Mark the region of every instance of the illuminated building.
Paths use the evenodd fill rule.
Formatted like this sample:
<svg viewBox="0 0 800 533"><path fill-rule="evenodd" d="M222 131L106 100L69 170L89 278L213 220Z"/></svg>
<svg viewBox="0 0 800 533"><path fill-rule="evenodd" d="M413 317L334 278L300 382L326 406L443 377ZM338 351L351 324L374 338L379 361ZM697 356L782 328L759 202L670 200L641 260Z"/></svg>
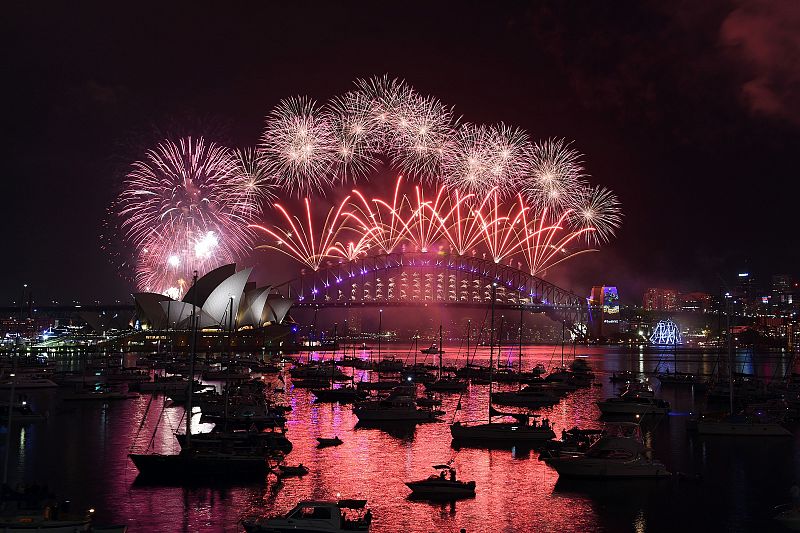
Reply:
<svg viewBox="0 0 800 533"><path fill-rule="evenodd" d="M589 303L594 310L595 315L592 321L592 334L597 337L611 337L619 334L620 330L620 313L619 296L617 287L613 286L594 286L592 288Z"/></svg>
<svg viewBox="0 0 800 533"><path fill-rule="evenodd" d="M678 293L676 289L666 288L648 288L643 297L643 309L646 311L658 311L673 312L678 310Z"/></svg>
<svg viewBox="0 0 800 533"><path fill-rule="evenodd" d="M710 310L712 306L712 297L710 294L702 292L692 292L688 293L683 293L678 296L678 307L681 312L706 312Z"/></svg>

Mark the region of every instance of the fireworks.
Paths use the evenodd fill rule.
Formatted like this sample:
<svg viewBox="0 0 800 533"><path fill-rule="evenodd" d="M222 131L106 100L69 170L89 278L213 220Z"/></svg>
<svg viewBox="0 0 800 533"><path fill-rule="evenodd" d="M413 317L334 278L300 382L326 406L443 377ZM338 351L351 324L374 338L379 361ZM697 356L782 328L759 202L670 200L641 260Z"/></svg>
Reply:
<svg viewBox="0 0 800 533"><path fill-rule="evenodd" d="M358 80L353 90L320 105L305 96L282 100L266 117L265 128L257 147L232 151L202 140L164 141L134 165L125 182L125 189L116 205L123 237L135 248L137 280L141 289L183 291L178 281L187 279L192 269L204 271L250 250L255 229L269 238L260 248L274 248L317 271L325 260L352 260L370 253L390 253L406 247L423 252L448 248L456 255L481 254L498 263L516 260L537 275L561 262L611 240L622 220L618 198L608 189L589 186L581 155L563 138L532 143L525 131L502 123L491 126L459 122L452 109L434 97L421 94L404 81L384 76ZM409 192L404 192L402 178L397 180L392 195L372 197L359 189L329 210L321 226L312 214L310 194L325 195L347 182L369 182L377 168L393 168L414 181ZM272 202L279 190L306 197L303 216L294 216L288 207L275 205L278 222L259 224L262 204Z"/></svg>
<svg viewBox="0 0 800 533"><path fill-rule="evenodd" d="M581 160L581 155L576 151L570 148L568 143L562 139L552 139L534 144L530 160L531 166L529 174L523 185L523 191L532 202L551 207L562 208L568 208L573 207L575 201L582 192L585 185L583 181L584 171Z"/></svg>
<svg viewBox="0 0 800 533"><path fill-rule="evenodd" d="M330 211L321 226L315 226L309 199L305 200L303 216L292 215L285 207L276 206L282 217L282 223L269 227L257 226L275 241L260 247L276 249L314 270L319 270L326 259L344 259L351 261L370 254L395 252L407 246L418 252L433 252L448 246L455 255L481 254L496 263L518 261L524 264L532 275L540 274L563 261L594 249L588 246L594 241L588 236L596 231L593 227L570 227L570 220L576 215L569 209L557 213L551 208L532 205L520 194L512 201L505 200L496 188L480 199L474 195L448 194L443 187L427 197L423 188L417 184L410 194L401 194L402 179L397 179L392 201L376 198L368 199L357 190Z"/></svg>
<svg viewBox="0 0 800 533"><path fill-rule="evenodd" d="M276 204L275 208L282 214L285 224L281 225L275 225L270 228L259 225L252 226L270 236L276 241L257 247L274 249L295 259L315 271L319 269L323 260L327 257L334 257L336 252L343 252L343 248L337 239L343 227L343 221L342 212L349 200L349 195L338 207L330 209L321 228L315 228L312 213L310 198L305 198L305 212L302 220L298 216L290 214L283 206ZM359 250L366 246L366 240L360 241ZM362 235L362 239L368 236L369 230Z"/></svg>
<svg viewBox="0 0 800 533"><path fill-rule="evenodd" d="M584 234L596 245L608 242L614 235L616 230L621 224L622 217L617 197L607 189L602 187L586 188L580 196L575 209L573 218L579 228L591 228L594 230Z"/></svg>
<svg viewBox="0 0 800 533"><path fill-rule="evenodd" d="M125 240L133 246L136 256L136 280L140 290L163 292L169 290L181 292L186 280L190 279L192 270L205 271L222 262L231 260L250 249L253 235L248 226L261 214L256 195L250 190L251 179L241 173L235 156L228 149L201 139L184 138L177 142L165 141L146 153L146 159L134 163L124 182L124 188L117 202L121 229Z"/></svg>
<svg viewBox="0 0 800 533"><path fill-rule="evenodd" d="M330 121L325 118L317 108L314 101L304 97L296 97L281 101L268 117L265 130L259 147L266 169L281 187L298 193L321 192L335 181L338 157L335 133Z"/></svg>

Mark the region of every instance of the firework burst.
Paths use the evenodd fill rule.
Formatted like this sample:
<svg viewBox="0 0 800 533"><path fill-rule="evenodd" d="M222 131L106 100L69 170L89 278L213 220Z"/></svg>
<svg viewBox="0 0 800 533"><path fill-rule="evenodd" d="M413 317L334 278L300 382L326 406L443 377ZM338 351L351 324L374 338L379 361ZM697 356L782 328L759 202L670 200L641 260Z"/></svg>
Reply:
<svg viewBox="0 0 800 533"><path fill-rule="evenodd" d="M136 279L139 290L161 292L178 289L180 281L189 279L192 270L206 271L221 262L233 260L250 249L253 235L248 227L260 214L259 194L250 189L251 180L238 170L236 157L227 148L199 139L187 137L176 142L165 141L146 153L146 158L133 164L117 202L120 225L124 240L134 247L136 258Z"/></svg>
<svg viewBox="0 0 800 533"><path fill-rule="evenodd" d="M267 118L266 127L259 146L259 150L268 173L281 187L299 194L313 192L323 192L335 182L337 165L341 160L337 147L335 131L331 124L320 111L313 100L303 97L293 97L280 102Z"/></svg>
<svg viewBox="0 0 800 533"><path fill-rule="evenodd" d="M531 154L529 175L523 184L523 191L532 203L553 208L565 209L573 207L576 199L582 192L585 186L581 154L570 147L569 143L562 139L550 139L545 141L534 144Z"/></svg>
<svg viewBox="0 0 800 533"><path fill-rule="evenodd" d="M595 245L605 244L614 236L622 221L622 216L618 199L611 191L603 187L586 188L580 196L572 213L572 221L579 229L592 228L593 231L584 233L585 237Z"/></svg>

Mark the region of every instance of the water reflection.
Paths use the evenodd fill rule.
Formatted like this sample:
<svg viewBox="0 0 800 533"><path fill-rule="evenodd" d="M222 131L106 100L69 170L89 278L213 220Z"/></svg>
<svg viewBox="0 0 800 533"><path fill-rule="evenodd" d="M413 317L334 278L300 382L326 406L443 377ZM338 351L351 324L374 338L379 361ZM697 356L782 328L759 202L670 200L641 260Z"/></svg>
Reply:
<svg viewBox="0 0 800 533"><path fill-rule="evenodd" d="M304 498L366 497L374 513L374 532L481 531L631 531L749 529L769 530L764 510L783 501L800 468L795 442L734 443L718 439L701 439L686 431L684 414L697 409L697 397L690 388L657 388L657 395L669 401L679 415L641 420L646 443L670 470L702 477L660 482L566 482L536 457L536 451L519 447L479 448L453 446L448 425L453 420L485 420L487 416L488 386L472 384L463 394L442 394L443 421L437 423L366 426L358 422L350 405L314 403L310 390L293 387L287 376L285 390L278 399L294 408L287 416L288 436L295 446L288 459L291 464L304 463L311 471L306 477L281 480L269 475L263 483L228 485L209 479L194 486L152 486L141 482L126 456L132 444L171 454L180 449L172 434L184 424L182 408L155 397L148 411L149 396L105 405L68 405L60 401L58 392L39 392L29 395L34 409L52 413L48 421L12 434L12 480L46 481L53 491L70 496L77 505L96 507L101 521L128 523L133 531L240 531L238 522L244 515L283 512ZM601 427L596 401L613 395L619 387L607 381L611 372L623 370L651 371L666 368L706 374L716 367L718 354L629 351L615 348L579 347L599 374L602 386L577 390L556 405L536 411L553 422L558 435L562 429ZM432 465L452 461L462 479L476 480L476 498L452 503L413 501L404 482L428 476ZM525 347L523 369L541 363L549 368L560 363L560 347ZM315 438L338 435L344 442L341 446L319 449ZM388 354L412 362L413 351L407 346L390 346ZM747 367L769 376L779 363L777 359ZM445 364L464 364L464 354L446 354ZM503 359L516 364L516 350L505 349ZM475 362L485 364L489 351L480 348ZM377 379L364 371L355 371L354 380ZM194 423L199 430L211 428L195 414ZM267 378L274 389L284 385L276 377ZM515 390L516 384L503 384L500 390Z"/></svg>

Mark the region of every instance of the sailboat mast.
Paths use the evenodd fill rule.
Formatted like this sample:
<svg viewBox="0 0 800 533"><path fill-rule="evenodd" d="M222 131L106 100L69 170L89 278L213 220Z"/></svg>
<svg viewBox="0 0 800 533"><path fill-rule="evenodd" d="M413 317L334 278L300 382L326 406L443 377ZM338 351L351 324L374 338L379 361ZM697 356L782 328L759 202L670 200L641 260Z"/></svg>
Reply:
<svg viewBox="0 0 800 533"><path fill-rule="evenodd" d="M439 357L438 366L438 379L441 380L442 370L442 359L443 349L442 342L443 338L442 331L442 326L440 323L439 330L439 338L438 353Z"/></svg>
<svg viewBox="0 0 800 533"><path fill-rule="evenodd" d="M518 370L521 375L522 371L522 342L523 320L523 314L524 308L522 304L520 306L520 318L518 336L519 351L518 358L518 366L519 366Z"/></svg>
<svg viewBox="0 0 800 533"><path fill-rule="evenodd" d="M731 313L732 309L730 297L727 297L727 323L728 345L728 356L729 378L729 395L730 411L731 417L734 413L734 385L733 370L734 366L733 345L731 326Z"/></svg>
<svg viewBox="0 0 800 533"><path fill-rule="evenodd" d="M191 337L190 348L189 369L188 390L185 415L186 417L186 437L187 449L191 448L191 437L192 433L191 428L192 414L194 369L196 349L197 325L196 305L192 301L191 324ZM194 270L193 275L192 288L194 288L197 281L198 272Z"/></svg>
<svg viewBox="0 0 800 533"><path fill-rule="evenodd" d="M468 319L467 329L466 344L467 349L466 350L466 364L468 365L470 361L470 345L471 323L471 319Z"/></svg>
<svg viewBox="0 0 800 533"><path fill-rule="evenodd" d="M494 329L495 298L497 284L493 281L491 292L491 310L490 333L490 350L489 373L489 397L488 406L489 420L491 423L491 410L492 412L491 402L493 374Z"/></svg>

